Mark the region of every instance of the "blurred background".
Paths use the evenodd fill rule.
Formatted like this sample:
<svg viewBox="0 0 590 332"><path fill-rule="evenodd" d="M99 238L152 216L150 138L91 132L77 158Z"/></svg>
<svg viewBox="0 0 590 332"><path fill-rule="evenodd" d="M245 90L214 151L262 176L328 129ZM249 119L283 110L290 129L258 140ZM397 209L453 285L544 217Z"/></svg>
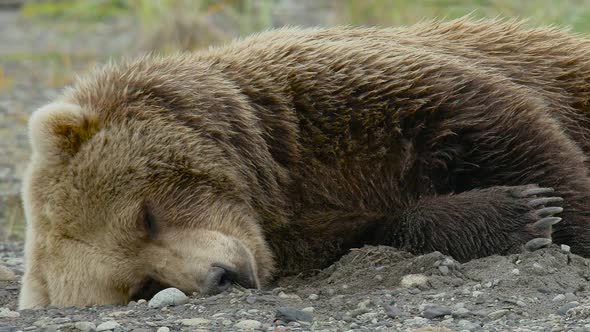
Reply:
<svg viewBox="0 0 590 332"><path fill-rule="evenodd" d="M98 64L123 56L132 56L151 51L166 53L182 50L193 50L228 41L235 37L286 25L310 26L357 25L407 25L427 18L454 18L469 14L475 17L517 17L529 19L529 25L552 25L569 26L576 32L590 33L590 0L383 0L128 0L86 0L50 1L0 0L0 241L23 238L24 220L19 194L23 174L29 154L26 126L29 115L38 107L57 96L61 88L72 82L75 74L82 75Z"/></svg>

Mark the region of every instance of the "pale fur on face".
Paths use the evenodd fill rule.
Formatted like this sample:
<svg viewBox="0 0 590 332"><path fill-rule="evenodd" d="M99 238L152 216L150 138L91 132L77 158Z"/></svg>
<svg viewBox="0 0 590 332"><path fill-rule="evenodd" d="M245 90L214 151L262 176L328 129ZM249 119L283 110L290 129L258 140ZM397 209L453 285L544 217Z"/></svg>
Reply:
<svg viewBox="0 0 590 332"><path fill-rule="evenodd" d="M235 267L248 265L256 275L258 286L268 279L272 270L272 258L247 203L226 197L216 189L217 183L190 182L208 174L208 169L225 169L213 164L200 165L197 157L167 149L167 142L180 139L173 130L154 131L149 124L122 127L112 123L108 125L93 112L67 102L56 102L40 109L31 117L29 129L33 151L32 159L25 178L23 197L28 225L26 237L26 267L19 305L20 309L51 305L124 304L147 277L189 293L201 291L202 282L211 264L220 263ZM140 219L147 203L155 221L155 234L148 234ZM212 157L216 152L211 147L201 146ZM231 173L215 175L225 177L230 185ZM137 139L147 135L159 136L149 140ZM146 141L162 143L150 145ZM191 143L187 141L187 152Z"/></svg>

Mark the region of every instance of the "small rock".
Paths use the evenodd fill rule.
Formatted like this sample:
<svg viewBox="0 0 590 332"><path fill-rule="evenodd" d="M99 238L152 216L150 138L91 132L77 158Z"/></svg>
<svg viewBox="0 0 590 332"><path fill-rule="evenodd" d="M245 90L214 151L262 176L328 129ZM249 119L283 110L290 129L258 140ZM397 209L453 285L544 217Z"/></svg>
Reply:
<svg viewBox="0 0 590 332"><path fill-rule="evenodd" d="M461 320L457 322L458 326L460 326L462 330L473 331L477 331L481 330L481 326L475 323L471 322L467 320Z"/></svg>
<svg viewBox="0 0 590 332"><path fill-rule="evenodd" d="M309 300L315 300L319 299L319 295L315 294L310 294L308 297Z"/></svg>
<svg viewBox="0 0 590 332"><path fill-rule="evenodd" d="M286 294L286 293L281 291L278 295L279 298L288 299L302 299L296 294Z"/></svg>
<svg viewBox="0 0 590 332"><path fill-rule="evenodd" d="M76 322L74 325L75 328L81 331L86 332L97 329L96 328L96 326L94 323L86 321L79 321L81 322Z"/></svg>
<svg viewBox="0 0 590 332"><path fill-rule="evenodd" d="M574 294L570 292L569 292L565 294L565 301L570 302L575 301L577 300L577 296Z"/></svg>
<svg viewBox="0 0 590 332"><path fill-rule="evenodd" d="M514 275L519 275L520 273L519 269L515 268L510 272Z"/></svg>
<svg viewBox="0 0 590 332"><path fill-rule="evenodd" d="M482 291L473 291L472 293L472 297L475 297L476 298L484 294Z"/></svg>
<svg viewBox="0 0 590 332"><path fill-rule="evenodd" d="M181 305L185 304L189 302L189 298L181 291L175 288L168 288L159 292L149 301L148 306L152 308L159 308L167 306L177 305Z"/></svg>
<svg viewBox="0 0 590 332"><path fill-rule="evenodd" d="M375 275L374 279L377 281L381 281L383 280L383 276L378 274L379 275Z"/></svg>
<svg viewBox="0 0 590 332"><path fill-rule="evenodd" d="M202 318L193 318L191 319L185 319L181 320L182 325L187 326L196 326L200 325L207 324L211 321L210 320Z"/></svg>
<svg viewBox="0 0 590 332"><path fill-rule="evenodd" d="M568 310L576 307L580 305L579 304L578 302L570 302L568 303L563 305L558 309L558 313L563 316L568 312Z"/></svg>
<svg viewBox="0 0 590 332"><path fill-rule="evenodd" d="M586 322L589 318L590 320L590 305L581 305L583 306L579 306L568 309L566 313L566 318L569 320L575 321Z"/></svg>
<svg viewBox="0 0 590 332"><path fill-rule="evenodd" d="M234 327L240 329L246 330L250 330L259 329L262 325L262 323L256 320L251 320L247 319L249 320L242 320L235 324Z"/></svg>
<svg viewBox="0 0 590 332"><path fill-rule="evenodd" d="M170 332L170 329L168 327L164 326L159 328L158 327L157 332Z"/></svg>
<svg viewBox="0 0 590 332"><path fill-rule="evenodd" d="M385 310L386 315L391 318L396 318L400 317L404 315L403 311L398 308L397 307L397 306L390 304L384 304L383 306Z"/></svg>
<svg viewBox="0 0 590 332"><path fill-rule="evenodd" d="M449 267L444 265L442 265L438 267L439 271L444 275L448 275L449 271Z"/></svg>
<svg viewBox="0 0 590 332"><path fill-rule="evenodd" d="M108 321L106 322L99 324L96 329L97 332L104 331L112 330L120 326L116 321Z"/></svg>
<svg viewBox="0 0 590 332"><path fill-rule="evenodd" d="M276 320L281 320L286 322L299 321L304 321L308 322L313 320L313 315L310 313L304 311L289 307L281 307L276 310L275 317Z"/></svg>
<svg viewBox="0 0 590 332"><path fill-rule="evenodd" d="M246 302L249 304L254 304L257 300L258 299L254 296L247 296L246 298Z"/></svg>
<svg viewBox="0 0 590 332"><path fill-rule="evenodd" d="M554 302L559 302L564 301L566 297L565 296L564 294L559 294L555 296L552 300Z"/></svg>
<svg viewBox="0 0 590 332"><path fill-rule="evenodd" d="M137 302L138 306L139 305L147 303L147 300L143 299L139 299Z"/></svg>
<svg viewBox="0 0 590 332"><path fill-rule="evenodd" d="M471 311L463 307L460 308L455 309L457 310L452 311L451 315L455 318L465 318L471 315Z"/></svg>
<svg viewBox="0 0 590 332"><path fill-rule="evenodd" d="M500 318L504 316L511 311L506 309L501 309L492 312L488 314L488 317L493 320L499 319Z"/></svg>
<svg viewBox="0 0 590 332"><path fill-rule="evenodd" d="M301 310L305 312L312 313L314 312L314 307L308 307L301 309Z"/></svg>
<svg viewBox="0 0 590 332"><path fill-rule="evenodd" d="M0 308L0 318L15 318L20 317L20 313L15 311L12 311L8 308Z"/></svg>
<svg viewBox="0 0 590 332"><path fill-rule="evenodd" d="M9 268L4 266L5 265L0 265L0 281L11 281L15 280L16 277L14 272L10 269Z"/></svg>
<svg viewBox="0 0 590 332"><path fill-rule="evenodd" d="M401 287L408 288L413 288L423 286L425 286L428 281L428 277L422 274L409 274L404 276L403 276L400 283Z"/></svg>
<svg viewBox="0 0 590 332"><path fill-rule="evenodd" d="M439 317L452 314L451 313L451 309L446 307L435 305L431 305L433 306L429 306L422 312L421 316L429 319L433 319Z"/></svg>
<svg viewBox="0 0 590 332"><path fill-rule="evenodd" d="M571 247L567 245L563 244L560 247L562 252L569 253L571 251Z"/></svg>
<svg viewBox="0 0 590 332"><path fill-rule="evenodd" d="M371 306L371 301L372 300L368 299L363 301L359 303L358 302L357 308L361 309L365 309L370 306Z"/></svg>

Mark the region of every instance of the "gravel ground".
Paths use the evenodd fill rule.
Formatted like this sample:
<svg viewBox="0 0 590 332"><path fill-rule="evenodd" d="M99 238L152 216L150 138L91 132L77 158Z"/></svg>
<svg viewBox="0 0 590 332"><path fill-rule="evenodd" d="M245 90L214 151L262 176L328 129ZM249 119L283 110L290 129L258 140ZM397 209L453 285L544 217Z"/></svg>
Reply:
<svg viewBox="0 0 590 332"><path fill-rule="evenodd" d="M126 306L76 307L16 311L18 287L23 269L21 243L7 243L0 246L0 256L6 267L0 269L0 279L13 279L0 282L0 331L108 331L201 331L222 330L233 331L250 330L273 331L347 331L354 330L377 331L413 331L428 327L440 331L590 331L590 260L569 253L567 247L545 249L532 253L508 256L494 256L461 264L437 252L418 257L389 247L367 247L354 250L330 267L310 274L283 278L270 288L263 290L236 289L213 297L204 297L194 294L188 297L178 291L166 290L148 302L143 301L133 302ZM14 273L2 273L6 268Z"/></svg>
<svg viewBox="0 0 590 332"><path fill-rule="evenodd" d="M569 253L567 247L544 249L536 252L504 257L494 256L461 264L439 253L415 256L387 247L368 247L352 251L329 268L302 275L283 278L269 289L255 291L240 289L208 298L195 295L186 296L170 290L149 302L131 303L127 306L110 306L83 308L50 308L16 311L19 285L23 270L22 242L4 240L0 245L0 331L190 331L209 330L330 331L365 330L409 331L430 327L432 331L590 331L590 261ZM62 24L44 25L23 21L13 12L0 12L0 156L0 226L23 223L18 198L21 177L29 152L26 131L26 120L33 110L54 97L74 72L84 72L96 62L128 52L138 36L134 25L129 22L114 22L84 26Z"/></svg>

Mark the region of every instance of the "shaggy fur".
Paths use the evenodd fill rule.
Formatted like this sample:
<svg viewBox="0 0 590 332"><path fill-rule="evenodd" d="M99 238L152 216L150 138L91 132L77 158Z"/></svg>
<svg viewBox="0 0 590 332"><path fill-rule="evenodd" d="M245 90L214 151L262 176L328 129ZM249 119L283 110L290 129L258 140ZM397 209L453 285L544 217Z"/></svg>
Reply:
<svg viewBox="0 0 590 332"><path fill-rule="evenodd" d="M438 250L464 261L485 255L511 253L533 238L552 237L554 242L568 244L573 252L590 258L590 179L588 175L590 75L590 41L553 28L526 29L518 22L459 20L448 22L428 22L405 28L383 29L360 28L284 29L263 33L209 51L163 58L153 57L109 65L75 84L59 101L37 112L30 122L34 153L24 193L28 221L27 268L20 307L54 304L124 303L146 277L189 291L198 291L205 269L213 262L252 267L262 285L273 275L325 267L351 248L369 244L387 244L416 253ZM554 205L563 206L563 221L552 228L534 223L562 211ZM554 187L554 193L538 187Z"/></svg>

